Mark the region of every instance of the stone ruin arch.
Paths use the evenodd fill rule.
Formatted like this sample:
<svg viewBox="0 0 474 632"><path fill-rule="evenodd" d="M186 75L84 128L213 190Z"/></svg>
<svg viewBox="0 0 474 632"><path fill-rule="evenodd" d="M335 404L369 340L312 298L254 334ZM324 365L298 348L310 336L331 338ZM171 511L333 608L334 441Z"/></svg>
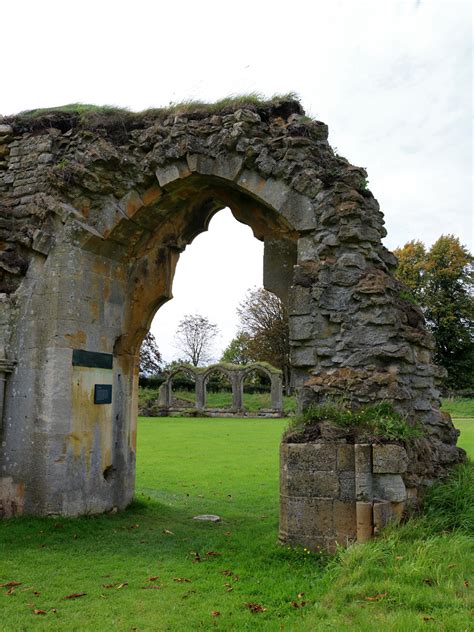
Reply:
<svg viewBox="0 0 474 632"><path fill-rule="evenodd" d="M1 431L0 452L0 515L79 515L126 507L134 493L138 349L157 309L171 298L174 271L181 251L204 229L218 209L229 207L236 219L250 226L255 236L264 242L264 286L282 298L289 310L292 376L301 410L314 401L342 393L356 405L386 399L424 426L427 435L411 449L405 485L420 488L463 457L450 418L440 412L435 369L431 362L432 340L426 331L421 311L404 300L392 272L397 261L380 241L385 235L382 212L366 184L366 172L332 152L326 124L306 118L299 102L290 99L259 103L241 103L179 111L153 111L142 113L52 111L0 120L0 265L1 269L0 354Z"/></svg>
<svg viewBox="0 0 474 632"><path fill-rule="evenodd" d="M270 381L271 389L271 406L269 411L275 415L281 415L283 411L282 390L282 374L280 370L263 363L256 362L248 365L233 365L226 363L213 364L207 367L196 367L186 364L182 364L174 368L160 387L158 404L161 415L177 411L172 402L172 391L173 377L181 371L193 377L195 384L195 397L196 409L204 412L208 408L206 404L207 390L207 383L212 373L219 372L227 378L231 386L232 392L232 405L229 412L239 415L246 413L243 401L244 380L250 374L257 371L267 376Z"/></svg>

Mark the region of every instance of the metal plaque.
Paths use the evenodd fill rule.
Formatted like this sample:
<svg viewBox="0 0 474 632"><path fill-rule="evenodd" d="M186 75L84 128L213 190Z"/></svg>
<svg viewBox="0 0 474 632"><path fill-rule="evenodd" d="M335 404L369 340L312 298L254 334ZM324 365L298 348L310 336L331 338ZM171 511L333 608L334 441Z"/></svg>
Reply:
<svg viewBox="0 0 474 632"><path fill-rule="evenodd" d="M108 384L95 384L94 389L94 404L112 404L112 385Z"/></svg>
<svg viewBox="0 0 474 632"><path fill-rule="evenodd" d="M108 353L86 351L81 349L74 349L73 351L72 362L73 366L77 366L106 369L112 369L113 365L113 355Z"/></svg>

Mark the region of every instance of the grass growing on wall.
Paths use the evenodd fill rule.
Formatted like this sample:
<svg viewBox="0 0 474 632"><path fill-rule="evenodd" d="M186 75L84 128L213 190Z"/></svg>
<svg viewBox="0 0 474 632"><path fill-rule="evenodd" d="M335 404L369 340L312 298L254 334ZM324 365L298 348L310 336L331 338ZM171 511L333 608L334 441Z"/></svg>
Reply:
<svg viewBox="0 0 474 632"><path fill-rule="evenodd" d="M0 587L0 630L111 631L203 630L324 631L464 631L472 627L473 536L464 528L440 530L434 517L450 513L449 504L439 498L430 519L414 519L402 528L386 530L376 541L341 552L333 559L299 550L289 550L276 544L278 520L278 445L286 420L262 419L146 419L139 420L137 475L137 502L125 512L91 518L25 518L0 523L0 585L18 581L19 585ZM209 512L219 514L223 521L216 525L195 523L191 516ZM461 443L466 447L474 442L474 424L464 423ZM452 482L449 497L460 487Z"/></svg>

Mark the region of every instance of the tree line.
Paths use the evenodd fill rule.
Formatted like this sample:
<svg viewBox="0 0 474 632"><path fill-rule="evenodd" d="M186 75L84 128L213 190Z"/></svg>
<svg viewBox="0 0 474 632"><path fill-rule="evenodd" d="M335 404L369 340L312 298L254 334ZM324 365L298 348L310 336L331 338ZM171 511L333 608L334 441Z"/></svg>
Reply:
<svg viewBox="0 0 474 632"><path fill-rule="evenodd" d="M428 250L421 241L413 240L393 252L399 260L395 275L403 285L402 298L419 305L435 341L434 361L447 371L442 385L449 390L474 389L474 289L473 257L454 235L442 235ZM238 364L265 361L282 370L284 385L288 393L290 386L289 335L288 314L285 306L277 296L262 288L254 288L249 290L237 309L239 320L239 329L221 356L220 361ZM217 325L204 316L198 314L187 315L180 321L175 336L176 344L183 356L167 367L186 362L198 367L213 358L213 344L219 332ZM162 359L153 335L149 333L144 340L140 354L140 376L160 373L163 369Z"/></svg>

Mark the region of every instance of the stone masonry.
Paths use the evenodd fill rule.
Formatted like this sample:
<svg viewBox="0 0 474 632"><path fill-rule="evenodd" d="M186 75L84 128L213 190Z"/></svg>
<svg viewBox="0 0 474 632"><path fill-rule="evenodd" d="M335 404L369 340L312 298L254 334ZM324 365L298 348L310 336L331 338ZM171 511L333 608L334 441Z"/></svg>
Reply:
<svg viewBox="0 0 474 632"><path fill-rule="evenodd" d="M396 444L351 444L339 439L339 441L317 441L313 443L282 443L280 454L280 542L333 552L337 546L346 546L354 542L364 542L372 538L390 521L399 521L405 511L410 509L416 498L417 488L406 488L402 475L407 471L408 457L405 448Z"/></svg>
<svg viewBox="0 0 474 632"><path fill-rule="evenodd" d="M423 487L463 458L450 417L440 412L435 369L431 362L432 340L426 331L421 311L403 299L400 286L392 274L396 261L380 242L386 233L378 203L366 185L367 172L334 153L329 144L326 124L306 118L300 103L291 99L257 104L237 103L219 107L133 113L109 110L78 113L73 110L20 115L0 120L0 354L1 420L0 455L0 515L35 514L78 515L125 507L133 498L137 397L137 353L156 311L171 297L174 271L180 254L225 206L265 244L264 285L287 302L290 318L292 376L301 410L314 401L341 394L354 405L388 399L411 420L422 422L426 435L410 448L404 482L409 487Z"/></svg>

